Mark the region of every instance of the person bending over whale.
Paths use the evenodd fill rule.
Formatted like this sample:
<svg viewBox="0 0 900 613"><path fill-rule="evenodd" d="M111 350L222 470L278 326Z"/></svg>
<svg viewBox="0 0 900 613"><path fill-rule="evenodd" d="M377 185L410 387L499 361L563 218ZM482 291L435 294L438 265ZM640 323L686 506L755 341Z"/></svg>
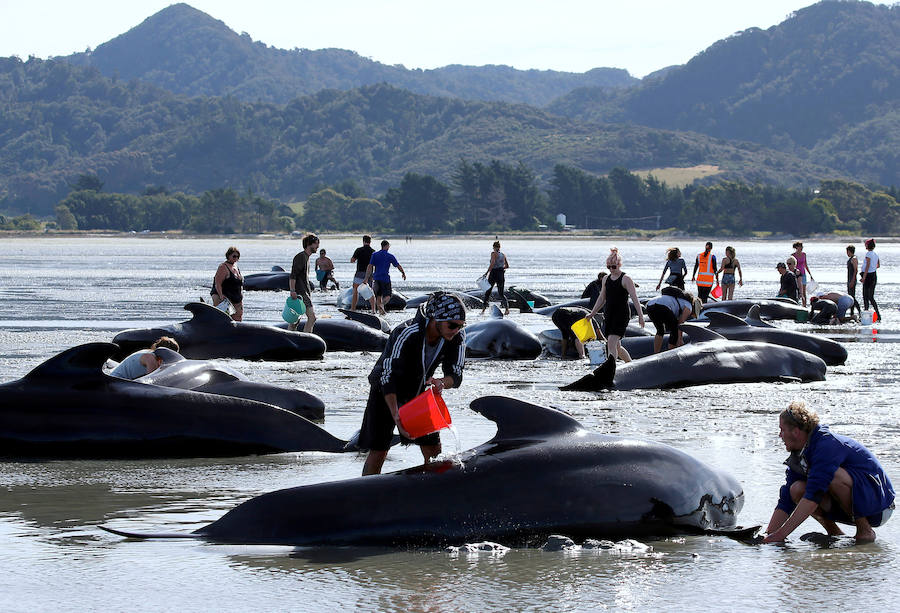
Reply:
<svg viewBox="0 0 900 613"><path fill-rule="evenodd" d="M673 349L683 344L682 333L679 326L690 318L699 316L702 303L689 292L684 292L676 287L669 287L659 296L648 301L646 307L648 316L656 328L656 334L654 340L654 353L659 353L662 349L664 333L669 332L668 348Z"/></svg>
<svg viewBox="0 0 900 613"><path fill-rule="evenodd" d="M888 520L894 508L894 489L878 460L866 447L851 438L830 432L828 426L820 424L818 414L801 401L794 401L779 415L780 437L791 454L786 461L786 483L781 487L779 499L767 528L766 543L783 541L810 515L821 524L832 537L843 534L836 522L856 525L856 542L868 542L876 540L873 527L878 527Z"/></svg>
<svg viewBox="0 0 900 613"><path fill-rule="evenodd" d="M171 337L163 336L153 343L149 349L136 351L125 358L110 372L111 376L132 380L153 372L162 364L163 360L155 354L155 350L161 347L170 349L176 352L181 351L178 343Z"/></svg>
<svg viewBox="0 0 900 613"><path fill-rule="evenodd" d="M465 305L454 295L436 291L427 302L421 306L413 318L394 328L382 353L368 377L371 386L359 436L359 449L369 449L362 472L363 476L380 473L391 443L395 426L399 430L402 444L419 444L425 463L441 453L440 437L437 432L411 440L399 421L399 406L411 400L430 385L438 395L445 389L459 387L462 381L466 347L464 330L466 315ZM442 367L444 377L433 377L439 363Z"/></svg>
<svg viewBox="0 0 900 613"><path fill-rule="evenodd" d="M829 324L834 325L852 320L852 313L854 308L859 312L859 305L853 297L848 294L837 292L822 292L810 298L810 306L809 319L810 323L821 325ZM848 308L851 312L851 316L847 317Z"/></svg>
<svg viewBox="0 0 900 613"><path fill-rule="evenodd" d="M556 309L551 316L552 321L560 331L562 335L561 346L561 356L564 360L567 356L569 344L572 343L576 349L579 358L585 358L585 346L575 334L572 329L572 325L579 321L588 317L589 312L586 308L575 306L563 306ZM590 320L598 339L605 340L596 323L591 317Z"/></svg>

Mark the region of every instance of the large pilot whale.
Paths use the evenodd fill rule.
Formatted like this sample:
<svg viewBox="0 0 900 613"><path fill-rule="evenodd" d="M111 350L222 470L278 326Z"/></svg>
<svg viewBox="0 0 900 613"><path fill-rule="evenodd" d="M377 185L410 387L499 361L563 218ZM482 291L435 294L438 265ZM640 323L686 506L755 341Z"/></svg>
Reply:
<svg viewBox="0 0 900 613"><path fill-rule="evenodd" d="M321 358L326 350L326 342L316 335L284 330L271 326L233 321L227 314L205 303L189 303L183 308L193 314L190 320L154 328L123 330L112 339L119 349L113 359L120 360L136 350L147 348L161 336L170 336L178 342L181 354L191 359L234 358L250 360L289 361Z"/></svg>
<svg viewBox="0 0 900 613"><path fill-rule="evenodd" d="M168 537L200 538L216 542L246 544L400 546L459 544L487 540L510 544L533 543L554 533L580 540L592 537L658 535L708 532L726 534L737 533L736 518L744 503L741 485L729 474L719 471L670 446L650 441L591 433L564 412L505 397L489 396L472 401L470 409L497 423L497 434L489 441L460 455L458 460L437 462L392 473L284 489L249 499L212 523L189 534L141 534L104 528L119 535L141 538Z"/></svg>
<svg viewBox="0 0 900 613"><path fill-rule="evenodd" d="M542 353L543 348L540 340L536 335L512 320L504 319L502 314L496 305L492 305L491 318L466 326L466 357L513 359L535 359Z"/></svg>
<svg viewBox="0 0 900 613"><path fill-rule="evenodd" d="M362 351L379 352L383 350L387 342L388 334L359 321L347 318L339 318L321 317L316 319L312 333L320 337L325 341L328 351L342 351L349 352ZM298 329L302 329L307 321L301 318L298 323ZM287 328L288 324L282 323L276 327Z"/></svg>
<svg viewBox="0 0 900 613"><path fill-rule="evenodd" d="M289 279L290 273L285 271L282 267L277 265L272 267L269 272L260 273L256 273L245 275L243 282L243 289L249 291L270 291L289 290Z"/></svg>
<svg viewBox="0 0 900 613"><path fill-rule="evenodd" d="M384 306L385 310L393 311L396 310L403 310L406 306L407 296L397 290L393 290L388 303ZM350 309L352 302L352 286L339 291L337 296L335 305L340 309ZM357 309L362 310L371 310L369 301L358 298L357 305Z"/></svg>
<svg viewBox="0 0 900 613"><path fill-rule="evenodd" d="M772 320L797 320L799 313L809 313L804 307L789 299L741 299L725 301L708 302L702 306L701 317L709 312L723 312L742 318L746 317L753 306L758 304L760 317Z"/></svg>
<svg viewBox="0 0 900 613"><path fill-rule="evenodd" d="M580 391L598 391L606 389L626 390L682 387L712 383L767 381L819 381L825 379L826 365L821 358L801 350L767 343L730 341L710 330L694 324L681 324L682 330L690 335L691 343L617 366L615 360L610 359L587 375L560 389Z"/></svg>
<svg viewBox="0 0 900 613"><path fill-rule="evenodd" d="M167 387L112 377L102 372L102 365L119 349L111 343L90 343L68 349L38 366L21 379L0 385L0 456L21 458L69 457L80 458L208 457L296 451L343 452L347 444L319 426L290 411L255 400Z"/></svg>
<svg viewBox="0 0 900 613"><path fill-rule="evenodd" d="M736 341L751 341L769 343L802 350L821 357L827 365L839 365L844 364L848 356L847 350L839 343L823 336L778 328L760 320L758 305L753 305L745 320L722 312L709 311L704 314L709 324L707 329L711 330L729 340ZM622 344L634 359L643 358L653 354L653 337L629 337L622 340ZM684 333L683 338L685 343L691 342L690 333ZM668 334L663 342L668 343Z"/></svg>
<svg viewBox="0 0 900 613"><path fill-rule="evenodd" d="M163 361L163 365L150 373L134 380L142 383L237 397L260 401L288 410L310 420L324 420L324 403L314 395L302 390L279 387L271 384L249 381L246 376L229 366L205 360L190 360L167 348L158 348L155 352Z"/></svg>

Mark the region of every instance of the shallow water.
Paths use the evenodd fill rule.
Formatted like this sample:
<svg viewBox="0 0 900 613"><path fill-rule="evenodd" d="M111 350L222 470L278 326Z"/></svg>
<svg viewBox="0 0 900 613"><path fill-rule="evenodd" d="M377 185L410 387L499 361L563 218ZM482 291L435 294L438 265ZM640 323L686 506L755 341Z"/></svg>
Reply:
<svg viewBox="0 0 900 613"><path fill-rule="evenodd" d="M892 610L899 595L900 519L881 527L874 545L821 548L793 537L786 546L748 546L724 538L692 536L645 542L653 549L467 552L221 546L191 541L127 541L96 529L99 523L132 530L189 531L217 518L240 501L279 488L358 476L363 460L355 455L299 453L243 458L148 461L68 461L0 464L0 611L167 610L320 610L327 609L400 610L695 610L712 606L729 610L776 610L833 606L851 593L857 609ZM503 394L568 410L592 431L648 438L670 444L735 475L745 487L744 525L767 523L783 476L784 451L777 436L777 414L792 398L806 398L837 431L858 438L877 454L896 483L900 483L900 365L900 276L892 264L900 260L900 245L884 244L877 249L883 260L877 293L884 321L874 327L844 326L820 332L847 343L849 364L829 369L826 381L812 384L751 384L704 386L674 391L611 392L598 395L558 391L557 386L583 375L586 365L543 358L527 362L470 361L462 388L446 395L463 450L493 437L494 425L466 408L472 399L489 394ZM79 343L111 339L119 329L187 319L183 304L206 295L214 271L229 243L238 244L244 274L288 266L299 241L137 238L5 239L0 246L0 383L16 379L57 352ZM358 428L367 392L365 377L376 355L333 352L320 361L289 363L228 362L254 379L298 387L319 395L326 403L326 429L346 439ZM510 264L507 280L559 300L577 297L607 255L608 240L503 240ZM405 283L395 274L395 288L412 297L434 288L469 289L487 266L491 240L447 239L396 241L391 249L409 274ZM746 276L736 297L770 296L778 286L774 264L791 253L788 242L734 242ZM618 240L627 271L649 296L658 281L666 243ZM843 243L813 243L806 248L814 277L824 287L841 288L845 277ZM244 299L247 321L276 322L286 294L254 292ZM353 271L348 261L358 240L324 238L322 244L337 264L337 280L348 283ZM416 465L421 457L414 448L391 451L385 471ZM338 315L331 292L313 294L320 316ZM546 317L513 313L512 317L535 330L552 326ZM689 262L703 241L680 244ZM442 438L448 457L457 451L452 435ZM819 527L810 520L794 536ZM409 314L390 314L393 324Z"/></svg>

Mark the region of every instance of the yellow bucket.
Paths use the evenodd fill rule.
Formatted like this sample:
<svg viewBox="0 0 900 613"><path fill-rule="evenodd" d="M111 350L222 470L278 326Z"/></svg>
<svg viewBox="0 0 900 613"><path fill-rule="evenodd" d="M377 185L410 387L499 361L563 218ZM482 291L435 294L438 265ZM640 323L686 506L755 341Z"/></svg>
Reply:
<svg viewBox="0 0 900 613"><path fill-rule="evenodd" d="M582 318L571 325L571 329L579 340L583 343L596 339L596 335L591 320Z"/></svg>

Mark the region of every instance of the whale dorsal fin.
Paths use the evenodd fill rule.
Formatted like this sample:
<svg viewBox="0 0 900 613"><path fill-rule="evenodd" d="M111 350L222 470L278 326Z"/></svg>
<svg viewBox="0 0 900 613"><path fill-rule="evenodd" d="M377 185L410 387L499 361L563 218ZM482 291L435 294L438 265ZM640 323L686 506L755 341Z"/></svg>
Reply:
<svg viewBox="0 0 900 613"><path fill-rule="evenodd" d="M492 441L533 438L545 435L576 432L585 429L578 421L561 411L528 403L520 400L502 396L486 396L472 400L469 408L497 424L497 433Z"/></svg>
<svg viewBox="0 0 900 613"><path fill-rule="evenodd" d="M270 271L271 272L285 272L285 271L282 267L278 265L273 265Z"/></svg>
<svg viewBox="0 0 900 613"><path fill-rule="evenodd" d="M192 302L185 305L184 309L190 312L193 316L189 323L221 324L234 322L228 314L209 304L197 302Z"/></svg>
<svg viewBox="0 0 900 613"><path fill-rule="evenodd" d="M76 346L62 352L36 367L24 377L30 379L49 377L103 375L102 367L119 349L118 345L111 343L96 342Z"/></svg>
<svg viewBox="0 0 900 613"><path fill-rule="evenodd" d="M532 313L535 311L528 304L527 297L522 293L514 288L512 285L507 291L516 298L520 306L520 313Z"/></svg>
<svg viewBox="0 0 900 613"><path fill-rule="evenodd" d="M771 328L776 327L766 322L761 320L761 308L759 304L753 304L750 308L744 321L749 325L755 327L762 327Z"/></svg>
<svg viewBox="0 0 900 613"><path fill-rule="evenodd" d="M728 313L712 311L708 311L704 315L710 321L710 326L714 328L719 327L747 327L750 325L742 319L738 317Z"/></svg>
<svg viewBox="0 0 900 613"><path fill-rule="evenodd" d="M500 309L497 305L493 304L491 307L490 317L496 319L503 319L503 315Z"/></svg>
<svg viewBox="0 0 900 613"><path fill-rule="evenodd" d="M687 333L690 337L692 344L702 342L717 340L725 340L725 337L708 328L696 324L682 323L679 327L683 332Z"/></svg>

